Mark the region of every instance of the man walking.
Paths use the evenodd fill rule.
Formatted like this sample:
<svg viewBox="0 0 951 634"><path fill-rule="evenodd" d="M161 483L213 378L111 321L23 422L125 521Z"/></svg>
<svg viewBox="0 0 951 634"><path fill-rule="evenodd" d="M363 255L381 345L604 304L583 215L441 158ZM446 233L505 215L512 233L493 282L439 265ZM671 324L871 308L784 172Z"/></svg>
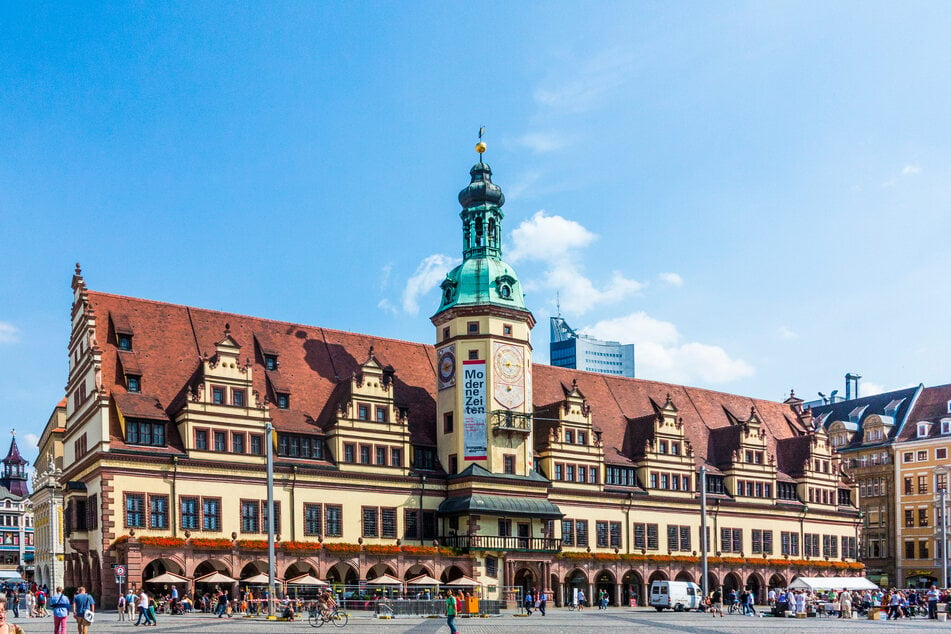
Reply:
<svg viewBox="0 0 951 634"><path fill-rule="evenodd" d="M141 624L144 617L144 625L146 626L155 624L152 620L149 610L149 596L143 588L138 597L138 610L139 612L138 617L134 625L137 626Z"/></svg>
<svg viewBox="0 0 951 634"><path fill-rule="evenodd" d="M455 625L455 618L457 611L456 599L453 595L452 590L446 590L446 602L447 624L450 630L450 634L457 634L458 630Z"/></svg>
<svg viewBox="0 0 951 634"><path fill-rule="evenodd" d="M54 634L67 634L67 619L72 604L67 596L63 592L62 587L56 587L54 595L50 597L50 606L53 612L54 622Z"/></svg>
<svg viewBox="0 0 951 634"><path fill-rule="evenodd" d="M91 623L95 608L95 602L92 596L86 593L86 589L80 585L73 600L73 606L74 614L78 627L79 634L88 634L88 628Z"/></svg>

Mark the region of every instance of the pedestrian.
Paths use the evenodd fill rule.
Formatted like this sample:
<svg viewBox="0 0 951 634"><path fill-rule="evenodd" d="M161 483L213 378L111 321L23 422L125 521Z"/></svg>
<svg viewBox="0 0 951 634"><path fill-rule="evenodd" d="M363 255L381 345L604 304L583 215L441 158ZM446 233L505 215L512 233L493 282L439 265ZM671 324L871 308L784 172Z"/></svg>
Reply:
<svg viewBox="0 0 951 634"><path fill-rule="evenodd" d="M223 618L227 610L228 604L228 596L223 590L219 590L219 593L217 597L216 612L218 618Z"/></svg>
<svg viewBox="0 0 951 634"><path fill-rule="evenodd" d="M843 589L838 598L840 606L840 618L852 619L852 595L850 591Z"/></svg>
<svg viewBox="0 0 951 634"><path fill-rule="evenodd" d="M446 602L447 624L450 630L450 634L456 634L458 630L455 625L455 618L457 611L457 605L456 600L451 589L446 591Z"/></svg>
<svg viewBox="0 0 951 634"><path fill-rule="evenodd" d="M533 597L532 591L528 590L526 593L523 603L525 609L528 616L531 616L534 598Z"/></svg>
<svg viewBox="0 0 951 634"><path fill-rule="evenodd" d="M131 622L132 618L136 614L137 610L136 603L136 596L131 587L129 587L125 595L126 603L126 616L127 620Z"/></svg>
<svg viewBox="0 0 951 634"><path fill-rule="evenodd" d="M721 618L723 617L722 604L722 592L720 588L716 588L712 594L711 599L711 612L714 619L718 613Z"/></svg>
<svg viewBox="0 0 951 634"><path fill-rule="evenodd" d="M24 634L22 629L17 624L6 621L6 600L4 595L0 594L0 634Z"/></svg>
<svg viewBox="0 0 951 634"><path fill-rule="evenodd" d="M73 608L74 614L78 627L79 634L88 634L88 629L92 622L95 609L95 602L92 596L86 593L86 588L80 585L73 599Z"/></svg>
<svg viewBox="0 0 951 634"><path fill-rule="evenodd" d="M928 609L928 618L932 620L937 620L939 594L935 585L932 585L926 594Z"/></svg>
<svg viewBox="0 0 951 634"><path fill-rule="evenodd" d="M54 623L54 634L67 634L67 619L72 607L72 603L68 597L63 592L62 587L56 587L55 594L50 597L49 603L53 613Z"/></svg>
<svg viewBox="0 0 951 634"><path fill-rule="evenodd" d="M149 596L143 588L138 596L137 606L138 608L138 617L134 625L137 626L141 624L144 618L144 625L147 626L153 624L149 611Z"/></svg>
<svg viewBox="0 0 951 634"><path fill-rule="evenodd" d="M583 590L579 589L577 593L578 612L583 611L585 604L586 598Z"/></svg>
<svg viewBox="0 0 951 634"><path fill-rule="evenodd" d="M543 617L546 615L546 607L548 598L548 594L544 591L540 591L537 605L540 612Z"/></svg>
<svg viewBox="0 0 951 634"><path fill-rule="evenodd" d="M26 604L28 615L28 617L33 617L37 616L36 613L35 595L27 589L26 594Z"/></svg>
<svg viewBox="0 0 951 634"><path fill-rule="evenodd" d="M37 616L42 617L47 616L46 609L47 602L48 596L48 592L42 588L39 588L36 594L36 608Z"/></svg>
<svg viewBox="0 0 951 634"><path fill-rule="evenodd" d="M117 603L118 620L123 622L126 618L126 598L124 594L120 594Z"/></svg>

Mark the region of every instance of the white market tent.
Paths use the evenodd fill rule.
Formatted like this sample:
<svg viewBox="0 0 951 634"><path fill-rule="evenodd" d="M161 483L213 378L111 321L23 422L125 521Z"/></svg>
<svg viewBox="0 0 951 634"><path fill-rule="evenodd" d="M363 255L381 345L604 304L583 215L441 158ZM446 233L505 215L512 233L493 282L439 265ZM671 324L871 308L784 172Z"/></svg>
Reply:
<svg viewBox="0 0 951 634"><path fill-rule="evenodd" d="M789 584L788 589L805 589L813 591L844 590L873 590L878 589L878 586L864 577L799 577Z"/></svg>
<svg viewBox="0 0 951 634"><path fill-rule="evenodd" d="M404 582L388 574L385 574L381 576L366 582L367 586L402 586Z"/></svg>
<svg viewBox="0 0 951 634"><path fill-rule="evenodd" d="M410 586L436 586L441 585L440 581L428 575L424 574L414 578L407 581L406 584Z"/></svg>
<svg viewBox="0 0 951 634"><path fill-rule="evenodd" d="M327 586L329 584L309 574L304 575L287 580L287 585L323 586Z"/></svg>

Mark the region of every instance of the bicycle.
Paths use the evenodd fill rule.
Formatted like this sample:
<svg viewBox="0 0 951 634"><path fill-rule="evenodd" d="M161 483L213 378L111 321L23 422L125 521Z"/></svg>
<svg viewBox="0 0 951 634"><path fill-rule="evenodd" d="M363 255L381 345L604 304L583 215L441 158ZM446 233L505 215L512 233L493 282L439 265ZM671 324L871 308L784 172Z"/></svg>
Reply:
<svg viewBox="0 0 951 634"><path fill-rule="evenodd" d="M322 614L320 610L316 609L309 611L308 622L310 626L317 628L321 627L325 623L330 622L336 627L345 627L348 623L348 614L339 612L338 608L335 608L327 614Z"/></svg>
<svg viewBox="0 0 951 634"><path fill-rule="evenodd" d="M741 604L737 601L730 604L729 608L728 613L732 615L735 614L742 614Z"/></svg>

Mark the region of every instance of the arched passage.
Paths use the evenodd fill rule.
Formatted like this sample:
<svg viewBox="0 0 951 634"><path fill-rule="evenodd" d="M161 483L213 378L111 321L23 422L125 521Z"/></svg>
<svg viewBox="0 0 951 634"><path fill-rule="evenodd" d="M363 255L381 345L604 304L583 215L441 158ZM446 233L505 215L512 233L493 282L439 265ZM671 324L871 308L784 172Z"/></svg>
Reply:
<svg viewBox="0 0 951 634"><path fill-rule="evenodd" d="M144 568L142 573L143 581L148 582L148 580L156 577L167 572L181 576L185 576L183 567L176 561L166 558L159 558L150 561Z"/></svg>
<svg viewBox="0 0 951 634"><path fill-rule="evenodd" d="M329 583L338 585L342 584L346 586L356 586L359 582L359 576L356 568L347 562L339 562L328 570L326 579Z"/></svg>
<svg viewBox="0 0 951 634"><path fill-rule="evenodd" d="M743 586L740 578L735 572L730 572L724 577L723 584L724 602L726 605L729 601L728 597L730 593L735 591L738 595Z"/></svg>
<svg viewBox="0 0 951 634"><path fill-rule="evenodd" d="M616 579L613 573L608 570L600 570L595 577L595 595L594 599L600 603L606 597L608 605L616 605L617 599L616 594L617 590L616 585Z"/></svg>
<svg viewBox="0 0 951 634"><path fill-rule="evenodd" d="M777 589L786 588L787 584L784 576L780 574L776 573L771 576L769 580L769 587L772 589Z"/></svg>
<svg viewBox="0 0 951 634"><path fill-rule="evenodd" d="M751 593L753 593L755 603L760 604L765 602L764 591L763 592L764 583L762 577L757 573L753 573L748 576L746 583L746 586Z"/></svg>
<svg viewBox="0 0 951 634"><path fill-rule="evenodd" d="M238 577L240 581L259 574L266 574L268 570L268 566L267 562L258 560L247 563L242 569Z"/></svg>
<svg viewBox="0 0 951 634"><path fill-rule="evenodd" d="M293 579L305 575L310 575L319 579L318 571L309 562L298 560L289 565L285 570L284 575L284 580Z"/></svg>
<svg viewBox="0 0 951 634"><path fill-rule="evenodd" d="M441 573L440 579L443 583L447 583L450 581L457 579L465 574L464 571L457 566L453 565L448 568Z"/></svg>
<svg viewBox="0 0 951 634"><path fill-rule="evenodd" d="M586 599L591 600L588 596L588 577L581 569L574 569L566 576L564 584L564 603L569 604L574 602L578 591L584 592Z"/></svg>
<svg viewBox="0 0 951 634"><path fill-rule="evenodd" d="M434 576L432 571L425 566L418 564L409 567L403 577L406 581L418 577L422 575Z"/></svg>
<svg viewBox="0 0 951 634"><path fill-rule="evenodd" d="M678 572L675 578L676 581L694 582L694 578L692 574L687 571L683 570Z"/></svg>
<svg viewBox="0 0 951 634"><path fill-rule="evenodd" d="M646 595L643 586L643 580L641 576L637 571L629 570L622 578L622 604L636 607L645 605Z"/></svg>

